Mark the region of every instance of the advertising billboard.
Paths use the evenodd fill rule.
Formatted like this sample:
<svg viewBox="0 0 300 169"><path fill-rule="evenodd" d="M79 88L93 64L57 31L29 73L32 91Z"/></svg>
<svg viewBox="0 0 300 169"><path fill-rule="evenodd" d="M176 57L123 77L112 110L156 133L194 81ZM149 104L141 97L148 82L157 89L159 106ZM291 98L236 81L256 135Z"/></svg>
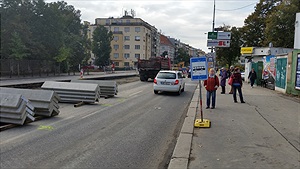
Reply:
<svg viewBox="0 0 300 169"><path fill-rule="evenodd" d="M299 52L297 56L297 60L296 75L295 88L299 90L300 90L300 54Z"/></svg>

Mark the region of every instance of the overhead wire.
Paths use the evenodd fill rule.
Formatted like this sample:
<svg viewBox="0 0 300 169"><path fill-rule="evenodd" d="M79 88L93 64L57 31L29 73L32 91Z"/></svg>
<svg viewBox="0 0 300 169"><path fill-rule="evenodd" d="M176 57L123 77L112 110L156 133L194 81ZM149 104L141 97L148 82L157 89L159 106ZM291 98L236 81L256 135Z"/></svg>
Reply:
<svg viewBox="0 0 300 169"><path fill-rule="evenodd" d="M229 10L225 9L218 9L216 8L217 11L233 11L242 9L253 5L257 3L251 3L251 4L241 7L233 9L227 9Z"/></svg>

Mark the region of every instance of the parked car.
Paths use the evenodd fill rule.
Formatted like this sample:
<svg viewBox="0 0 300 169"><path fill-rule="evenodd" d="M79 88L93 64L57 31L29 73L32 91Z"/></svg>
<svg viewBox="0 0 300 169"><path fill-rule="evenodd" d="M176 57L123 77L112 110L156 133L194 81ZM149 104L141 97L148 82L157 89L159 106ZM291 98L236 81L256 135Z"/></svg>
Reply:
<svg viewBox="0 0 300 169"><path fill-rule="evenodd" d="M183 91L184 93L185 84L184 77L181 71L175 71L165 70L163 71L159 71L159 72L156 77L155 76L153 87L155 95L156 93L157 95L159 91L162 92L176 92L179 96Z"/></svg>
<svg viewBox="0 0 300 169"><path fill-rule="evenodd" d="M241 72L241 76L243 81L245 81L245 72Z"/></svg>
<svg viewBox="0 0 300 169"><path fill-rule="evenodd" d="M189 69L188 72L188 78L191 78L191 69Z"/></svg>

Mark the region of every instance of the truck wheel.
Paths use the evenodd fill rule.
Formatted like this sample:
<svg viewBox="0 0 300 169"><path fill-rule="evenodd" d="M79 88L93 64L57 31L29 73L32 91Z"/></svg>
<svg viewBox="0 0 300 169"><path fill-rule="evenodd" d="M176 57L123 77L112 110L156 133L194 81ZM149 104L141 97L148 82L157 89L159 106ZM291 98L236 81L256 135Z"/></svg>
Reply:
<svg viewBox="0 0 300 169"><path fill-rule="evenodd" d="M144 81L148 82L146 81L148 81L148 77L146 76L144 76Z"/></svg>
<svg viewBox="0 0 300 169"><path fill-rule="evenodd" d="M140 80L142 81L146 81L145 80L143 76L140 76Z"/></svg>
<svg viewBox="0 0 300 169"><path fill-rule="evenodd" d="M158 91L154 90L154 94L158 94Z"/></svg>

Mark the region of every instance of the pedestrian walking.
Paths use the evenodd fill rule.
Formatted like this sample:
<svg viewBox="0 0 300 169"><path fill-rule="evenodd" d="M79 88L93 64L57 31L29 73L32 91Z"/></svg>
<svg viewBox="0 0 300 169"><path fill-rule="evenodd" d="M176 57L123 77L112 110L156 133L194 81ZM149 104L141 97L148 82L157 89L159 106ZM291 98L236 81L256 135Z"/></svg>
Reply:
<svg viewBox="0 0 300 169"><path fill-rule="evenodd" d="M233 88L233 98L235 103L237 103L237 99L236 94L238 90L239 94L239 95L241 103L245 103L243 97L242 92L242 88L243 82L242 84L242 79L241 75L240 70L237 66L234 70L234 72L231 76L231 77L233 80L232 86Z"/></svg>
<svg viewBox="0 0 300 169"><path fill-rule="evenodd" d="M207 105L206 109L208 109L210 106L210 102L212 99L212 105L211 109L213 109L215 108L216 100L216 91L219 86L219 79L216 75L216 73L214 69L212 67L209 72L209 76L207 80L204 81L204 86L207 91L206 98L206 105Z"/></svg>
<svg viewBox="0 0 300 169"><path fill-rule="evenodd" d="M252 69L249 73L248 78L250 81L251 88L253 88L253 85L256 79L257 79L257 75L253 67Z"/></svg>
<svg viewBox="0 0 300 169"><path fill-rule="evenodd" d="M227 73L224 67L221 69L221 83L220 84L222 89L221 94L225 94L225 90L227 75Z"/></svg>
<svg viewBox="0 0 300 169"><path fill-rule="evenodd" d="M232 77L231 76L234 72L234 66L230 66L229 75L228 77ZM229 94L233 94L233 88L231 84L230 86L231 88Z"/></svg>

